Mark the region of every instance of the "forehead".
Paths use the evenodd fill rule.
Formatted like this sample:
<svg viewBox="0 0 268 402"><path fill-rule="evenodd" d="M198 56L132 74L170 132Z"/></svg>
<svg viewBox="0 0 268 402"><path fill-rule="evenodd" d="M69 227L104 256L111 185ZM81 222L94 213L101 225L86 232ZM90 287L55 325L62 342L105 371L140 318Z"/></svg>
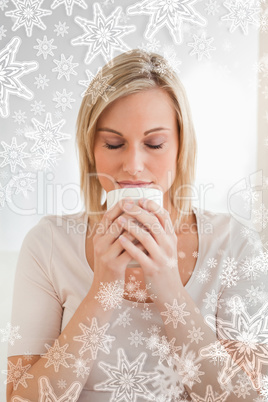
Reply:
<svg viewBox="0 0 268 402"><path fill-rule="evenodd" d="M176 114L172 99L166 91L160 88L153 88L118 98L106 107L100 116L98 120L97 126L100 126L105 120L105 123L112 121L123 121L126 125L128 120L133 120L139 121L141 120L150 122L151 119L155 125L155 120L164 123L165 121L176 120Z"/></svg>

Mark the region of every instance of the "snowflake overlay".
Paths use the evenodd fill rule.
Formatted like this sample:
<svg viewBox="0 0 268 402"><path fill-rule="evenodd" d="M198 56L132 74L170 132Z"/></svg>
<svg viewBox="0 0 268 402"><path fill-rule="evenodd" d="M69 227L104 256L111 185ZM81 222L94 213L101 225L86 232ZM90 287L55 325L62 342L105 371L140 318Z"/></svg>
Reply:
<svg viewBox="0 0 268 402"><path fill-rule="evenodd" d="M13 94L23 98L29 100L33 98L33 93L20 82L20 77L38 68L38 63L34 61L30 62L15 62L15 57L18 51L19 47L21 43L21 39L14 37L0 52L0 68L1 72L0 91L0 117L8 117L9 113L9 104L8 102L9 94Z"/></svg>
<svg viewBox="0 0 268 402"><path fill-rule="evenodd" d="M186 324L186 321L184 320L184 316L188 316L191 314L188 312L184 311L184 309L186 305L186 303L184 303L178 306L177 299L174 299L173 304L171 305L167 304L169 303L164 303L164 304L167 309L168 310L160 313L160 314L167 317L166 321L163 323L166 324L172 322L174 328L177 328L178 321L179 322L183 324Z"/></svg>
<svg viewBox="0 0 268 402"><path fill-rule="evenodd" d="M116 338L110 335L106 335L106 331L107 331L110 325L108 323L101 327L98 327L96 318L94 317L92 321L90 328L80 322L79 326L83 332L83 335L73 337L75 341L83 342L83 346L79 349L79 354L82 354L88 350L91 350L92 359L96 361L98 349L108 354L110 353L111 342L115 340Z"/></svg>
<svg viewBox="0 0 268 402"><path fill-rule="evenodd" d="M81 95L82 96L86 96L91 95L91 104L95 104L99 97L100 97L107 102L108 102L109 98L108 100L107 92L111 92L115 91L115 87L109 85L108 82L113 76L112 74L107 76L102 76L102 70L100 66L97 73L95 77L89 70L86 70L86 73L88 80L84 81L81 80L77 82L87 88Z"/></svg>
<svg viewBox="0 0 268 402"><path fill-rule="evenodd" d="M143 0L127 8L127 12L129 15L142 14L150 14L150 20L145 33L145 38L149 40L165 25L167 26L174 42L179 45L182 41L182 24L184 20L193 24L204 26L206 25L206 20L195 10L193 6L198 0L189 0L179 1L173 0L169 1L163 0Z"/></svg>
<svg viewBox="0 0 268 402"><path fill-rule="evenodd" d="M218 396L214 396L213 390L211 385L208 385L206 388L206 394L204 398L202 398L196 394L195 393L191 393L191 397L193 402L225 402L229 394L230 393L226 391L222 394Z"/></svg>
<svg viewBox="0 0 268 402"><path fill-rule="evenodd" d="M40 9L40 7L44 0L34 1L36 0L23 0L15 1L17 0L12 0L13 4L17 7L15 10L5 12L5 16L11 17L16 20L15 24L12 26L12 30L15 31L24 25L25 27L27 36L30 37L32 34L33 27L34 25L44 30L46 29L46 25L42 22L41 17L47 16L52 14L52 11Z"/></svg>
<svg viewBox="0 0 268 402"><path fill-rule="evenodd" d="M257 21L252 17L259 12L259 8L255 8L252 4L252 0L228 0L222 4L231 12L220 19L223 21L231 21L232 23L230 30L232 34L239 26L245 35L248 34L248 25L251 24L257 25Z"/></svg>
<svg viewBox="0 0 268 402"><path fill-rule="evenodd" d="M77 75L77 72L73 69L79 65L79 63L72 63L73 57L74 56L70 56L67 60L64 54L61 54L61 60L58 60L54 59L53 62L58 66L52 69L52 71L58 72L58 74L57 79L61 79L64 76L68 82L69 81L70 81L70 74Z"/></svg>
<svg viewBox="0 0 268 402"><path fill-rule="evenodd" d="M54 0L53 4L51 6L52 9L54 9L61 5L62 4L64 4L66 11L67 15L71 17L74 5L75 4L76 4L84 9L87 9L87 5L84 0Z"/></svg>
<svg viewBox="0 0 268 402"><path fill-rule="evenodd" d="M244 307L240 296L233 296L236 305L241 307L233 313L231 322L218 318L217 321L217 329L218 337L228 352L229 358L226 359L223 370L219 378L224 384L229 381L242 367L251 379L253 385L257 390L260 380L259 375L263 364L268 365L268 349L267 345L268 325L268 302L265 303L254 315L250 316ZM215 317L207 316L206 320L211 327L216 331L215 324Z"/></svg>
<svg viewBox="0 0 268 402"><path fill-rule="evenodd" d="M0 157L4 158L4 159L0 165L0 167L5 166L9 163L12 172L14 173L17 165L19 165L22 167L26 167L25 163L24 163L23 159L26 158L30 157L30 154L23 152L23 150L26 146L27 144L25 141L22 145L17 145L17 141L15 136L14 138L13 136L11 144L9 145L3 141L1 141L1 144L4 149L4 151L0 153Z"/></svg>
<svg viewBox="0 0 268 402"><path fill-rule="evenodd" d="M40 396L38 401L41 402L64 402L77 401L82 389L82 385L78 382L73 382L69 388L59 397L56 396L50 383L50 381L47 377L43 376L41 377L40 377L38 381L39 385L39 390ZM18 398L18 399L13 402L19 402L20 402L21 398Z"/></svg>
<svg viewBox="0 0 268 402"><path fill-rule="evenodd" d="M53 49L57 49L57 46L52 45L54 39L49 40L48 42L46 34L43 39L44 40L41 40L37 38L38 45L34 46L35 47L33 48L38 50L37 56L43 55L43 57L46 61L48 55L54 56Z"/></svg>
<svg viewBox="0 0 268 402"><path fill-rule="evenodd" d="M12 362L8 361L8 370L3 370L2 372L7 375L7 380L6 378L5 384L13 382L13 389L16 391L20 383L26 389L28 386L26 382L27 379L30 379L34 377L33 375L27 373L27 370L29 370L31 366L30 364L26 365L27 366L22 366L22 360L23 359L19 358L16 365L15 366Z"/></svg>
<svg viewBox="0 0 268 402"><path fill-rule="evenodd" d="M124 292L123 285L124 281L119 281L117 280L113 282L101 283L100 284L100 288L95 298L102 306L104 310L104 311L115 308L121 308L121 306L123 299Z"/></svg>
<svg viewBox="0 0 268 402"><path fill-rule="evenodd" d="M191 56L197 54L198 58L198 62L202 60L203 56L205 56L210 59L211 58L210 51L215 49L216 48L211 46L211 42L215 39L213 38L206 39L206 34L203 32L201 36L193 35L194 42L192 43L188 43L188 46L192 47L193 49L190 53Z"/></svg>
<svg viewBox="0 0 268 402"><path fill-rule="evenodd" d="M100 6L98 3L94 3L93 7L94 13L94 20L90 21L80 17L75 18L76 23L84 29L85 34L75 38L70 42L74 45L85 45L89 47L88 51L85 58L85 63L89 65L98 54L102 54L106 62L109 62L113 56L113 49L117 49L122 52L130 50L130 49L121 39L123 36L136 30L136 26L119 26L118 22L122 9L121 7L117 7L109 17L105 18Z"/></svg>
<svg viewBox="0 0 268 402"><path fill-rule="evenodd" d="M16 326L12 327L9 321L4 329L0 329L0 333L2 334L1 342L7 342L11 344L9 345L14 345L15 340L17 339L21 339L21 335L19 334L18 333L20 327L18 326Z"/></svg>
<svg viewBox="0 0 268 402"><path fill-rule="evenodd" d="M48 150L59 153L64 153L64 149L60 143L60 141L65 140L70 138L69 134L62 133L60 130L65 123L65 120L61 120L61 121L55 124L52 123L51 114L47 113L44 125L34 118L31 120L36 130L36 131L24 133L26 137L35 140L35 143L31 149L32 152L38 151L40 149Z"/></svg>
<svg viewBox="0 0 268 402"><path fill-rule="evenodd" d="M45 365L45 369L46 368L52 365L54 366L55 373L59 371L59 366L61 365L67 368L69 368L69 366L67 362L66 363L66 359L75 357L71 354L69 354L65 352L69 345L70 344L66 344L61 347L59 345L59 341L56 339L54 344L52 348L49 344L45 344L46 349L48 350L46 354L42 355L42 358L48 359L48 360Z"/></svg>
<svg viewBox="0 0 268 402"><path fill-rule="evenodd" d="M129 362L125 353L121 347L117 352L118 356L118 366L116 367L103 362L98 363L102 370L108 374L109 378L106 382L99 383L94 386L94 390L108 391L112 391L112 396L110 400L112 402L118 402L122 401L127 402L136 402L138 397L152 401L156 399L146 386L146 384L154 379L158 374L154 372L146 372L142 371L147 356L146 353L141 353L134 362Z"/></svg>

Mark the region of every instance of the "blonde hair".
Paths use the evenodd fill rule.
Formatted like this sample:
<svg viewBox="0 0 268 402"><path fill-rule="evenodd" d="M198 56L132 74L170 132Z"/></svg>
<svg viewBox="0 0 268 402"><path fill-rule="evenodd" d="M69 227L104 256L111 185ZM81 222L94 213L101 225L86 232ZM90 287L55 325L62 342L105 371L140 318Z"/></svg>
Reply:
<svg viewBox="0 0 268 402"><path fill-rule="evenodd" d="M106 201L101 205L103 190L98 178L95 165L94 150L95 130L98 119L106 107L118 98L142 91L158 87L164 89L172 100L177 116L179 132L179 148L177 156L177 168L174 181L169 191L169 196L172 204L178 212L178 224L182 220L184 215L192 214L191 190L195 177L196 150L197 146L189 105L185 91L177 75L165 58L158 54L145 52L135 48L130 52L120 54L102 68L91 82L84 95L77 118L77 142L79 155L81 194L84 200L86 211L92 221L99 222L107 208Z"/></svg>

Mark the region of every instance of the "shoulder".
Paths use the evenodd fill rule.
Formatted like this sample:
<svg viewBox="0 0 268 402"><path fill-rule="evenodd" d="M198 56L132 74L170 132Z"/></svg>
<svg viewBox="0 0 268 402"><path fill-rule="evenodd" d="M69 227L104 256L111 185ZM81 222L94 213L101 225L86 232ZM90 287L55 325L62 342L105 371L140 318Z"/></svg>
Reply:
<svg viewBox="0 0 268 402"><path fill-rule="evenodd" d="M81 234L86 232L87 226L87 217L85 211L74 214L64 215L49 215L42 217L38 223L29 230L24 239L23 244L24 247L32 246L32 248L42 244L42 248L51 244L59 239L65 237L71 240L73 234Z"/></svg>
<svg viewBox="0 0 268 402"><path fill-rule="evenodd" d="M229 251L238 252L247 252L251 255L260 252L262 248L262 244L260 235L251 221L227 212L219 212L208 210L202 210L198 208L194 208L200 226L205 234L205 229L204 228L207 224L207 232L212 234L213 240L219 239L224 240L225 244Z"/></svg>

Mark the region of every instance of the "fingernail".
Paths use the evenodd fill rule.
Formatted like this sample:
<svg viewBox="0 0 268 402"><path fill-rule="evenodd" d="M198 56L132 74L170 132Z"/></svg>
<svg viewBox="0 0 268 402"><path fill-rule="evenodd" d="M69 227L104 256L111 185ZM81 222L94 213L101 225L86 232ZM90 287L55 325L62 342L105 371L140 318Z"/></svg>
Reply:
<svg viewBox="0 0 268 402"><path fill-rule="evenodd" d="M118 219L119 222L123 224L124 224L128 221L123 217L121 215Z"/></svg>

